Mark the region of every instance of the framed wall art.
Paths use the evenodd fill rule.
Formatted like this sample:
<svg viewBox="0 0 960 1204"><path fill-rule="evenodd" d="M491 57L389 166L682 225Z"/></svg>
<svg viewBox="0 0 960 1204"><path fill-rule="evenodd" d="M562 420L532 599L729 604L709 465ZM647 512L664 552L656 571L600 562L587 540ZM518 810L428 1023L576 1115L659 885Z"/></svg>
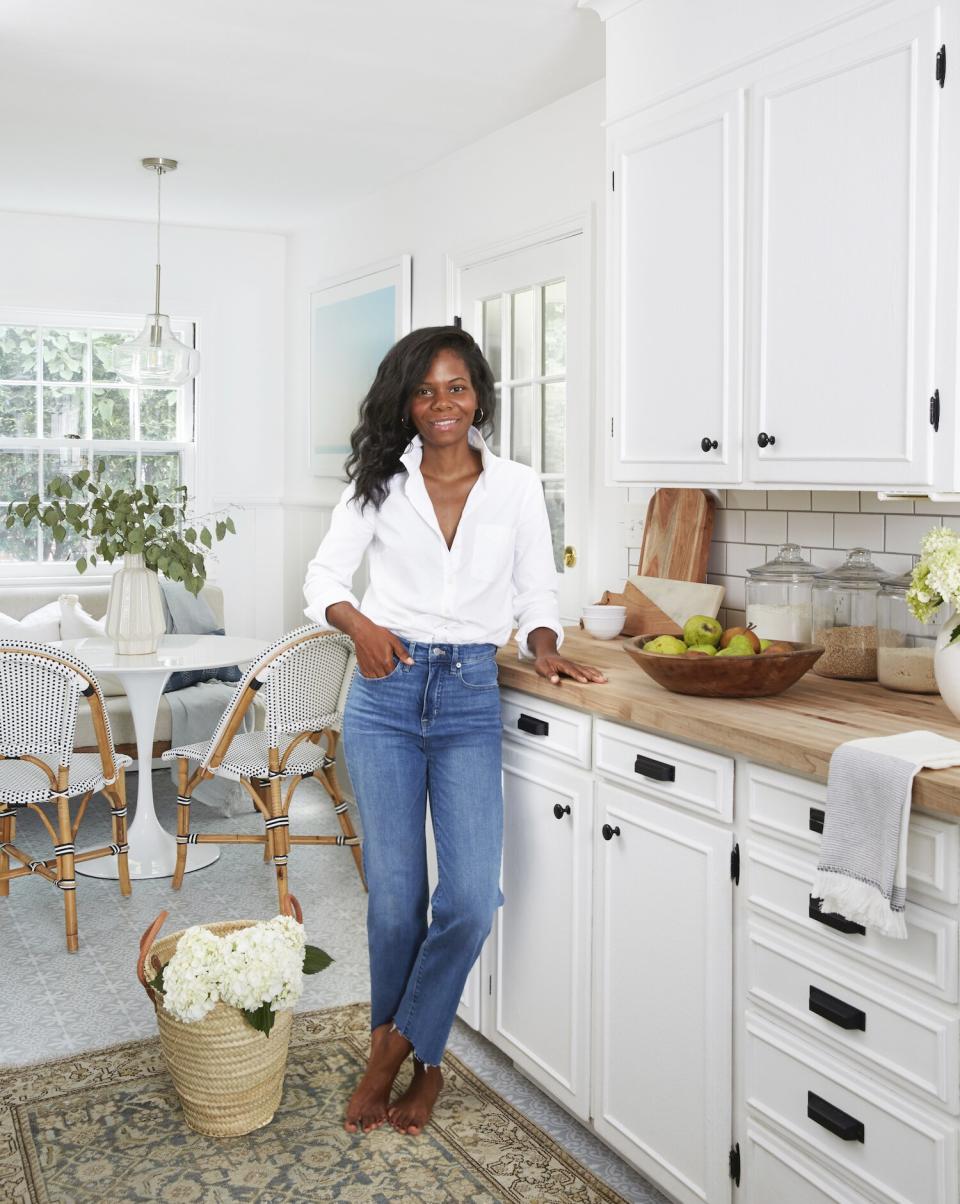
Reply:
<svg viewBox="0 0 960 1204"><path fill-rule="evenodd" d="M372 383L379 363L392 345L411 329L411 255L405 254L323 283L309 293L309 460L311 471L317 476L341 478L349 448L349 437L357 422L359 405Z"/></svg>

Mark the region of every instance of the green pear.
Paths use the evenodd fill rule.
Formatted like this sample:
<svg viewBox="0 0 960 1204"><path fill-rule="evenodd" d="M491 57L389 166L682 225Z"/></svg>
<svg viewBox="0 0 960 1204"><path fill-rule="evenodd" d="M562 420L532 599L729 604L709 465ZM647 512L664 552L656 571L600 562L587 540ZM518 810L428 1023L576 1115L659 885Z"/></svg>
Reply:
<svg viewBox="0 0 960 1204"><path fill-rule="evenodd" d="M768 639L760 638L760 651L765 652L772 642L772 641Z"/></svg>
<svg viewBox="0 0 960 1204"><path fill-rule="evenodd" d="M684 641L672 636L661 635L643 645L643 651L661 655L679 655L685 653L687 649Z"/></svg>
<svg viewBox="0 0 960 1204"><path fill-rule="evenodd" d="M716 618L702 615L696 615L689 618L684 625L683 634L683 639L688 646L697 646L710 645L715 646L719 643L723 630L722 626Z"/></svg>
<svg viewBox="0 0 960 1204"><path fill-rule="evenodd" d="M692 651L705 654L709 656L716 656L718 651L715 645L707 643L701 643L699 644L695 644L690 647L690 651Z"/></svg>
<svg viewBox="0 0 960 1204"><path fill-rule="evenodd" d="M751 640L746 636L735 636L730 641L725 651L729 654L741 656L752 656L756 654Z"/></svg>

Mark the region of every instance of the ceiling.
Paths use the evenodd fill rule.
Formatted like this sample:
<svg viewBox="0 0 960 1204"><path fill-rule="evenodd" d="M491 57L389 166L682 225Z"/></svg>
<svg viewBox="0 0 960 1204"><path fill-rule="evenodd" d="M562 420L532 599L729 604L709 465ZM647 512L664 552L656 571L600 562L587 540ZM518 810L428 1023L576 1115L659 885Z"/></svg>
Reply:
<svg viewBox="0 0 960 1204"><path fill-rule="evenodd" d="M0 0L0 156L0 209L131 219L152 219L156 188L138 161L149 154L177 158L182 168L163 182L164 221L283 232L315 223L324 215L602 77L602 29L596 15L576 8L576 0L161 0Z"/></svg>

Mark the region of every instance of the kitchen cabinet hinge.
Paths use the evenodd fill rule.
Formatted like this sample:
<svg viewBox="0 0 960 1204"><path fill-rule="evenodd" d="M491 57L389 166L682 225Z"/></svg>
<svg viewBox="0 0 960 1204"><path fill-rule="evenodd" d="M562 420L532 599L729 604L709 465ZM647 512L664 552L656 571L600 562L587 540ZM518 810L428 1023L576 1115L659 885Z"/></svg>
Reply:
<svg viewBox="0 0 960 1204"><path fill-rule="evenodd" d="M936 80L941 88L945 87L946 65L946 48L944 43L938 51L936 57Z"/></svg>
<svg viewBox="0 0 960 1204"><path fill-rule="evenodd" d="M935 432L938 432L941 412L941 407L939 389L935 389L933 394L930 398L929 409L929 421Z"/></svg>
<svg viewBox="0 0 960 1204"><path fill-rule="evenodd" d="M735 1185L740 1186L741 1169L740 1147L738 1142L729 1150L729 1174Z"/></svg>
<svg viewBox="0 0 960 1204"><path fill-rule="evenodd" d="M610 437L612 438L614 435L614 420L611 416L610 423Z"/></svg>
<svg viewBox="0 0 960 1204"><path fill-rule="evenodd" d="M488 976L488 995L492 995L492 974Z"/></svg>
<svg viewBox="0 0 960 1204"><path fill-rule="evenodd" d="M735 884L739 886L740 876L740 852L739 845L737 842L732 849L730 859L730 875Z"/></svg>
<svg viewBox="0 0 960 1204"><path fill-rule="evenodd" d="M615 171L611 171L611 190L615 192Z"/></svg>

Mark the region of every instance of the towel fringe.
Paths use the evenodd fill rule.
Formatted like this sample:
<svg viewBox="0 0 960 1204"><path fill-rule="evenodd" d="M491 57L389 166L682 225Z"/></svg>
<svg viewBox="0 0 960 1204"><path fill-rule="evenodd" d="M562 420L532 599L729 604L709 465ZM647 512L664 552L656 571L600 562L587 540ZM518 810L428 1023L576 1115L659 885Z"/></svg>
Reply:
<svg viewBox="0 0 960 1204"><path fill-rule="evenodd" d="M818 870L811 889L811 894L821 899L822 912L838 914L851 921L875 930L885 936L897 939L907 939L907 930L903 912L892 910L890 903L875 886L841 874Z"/></svg>

